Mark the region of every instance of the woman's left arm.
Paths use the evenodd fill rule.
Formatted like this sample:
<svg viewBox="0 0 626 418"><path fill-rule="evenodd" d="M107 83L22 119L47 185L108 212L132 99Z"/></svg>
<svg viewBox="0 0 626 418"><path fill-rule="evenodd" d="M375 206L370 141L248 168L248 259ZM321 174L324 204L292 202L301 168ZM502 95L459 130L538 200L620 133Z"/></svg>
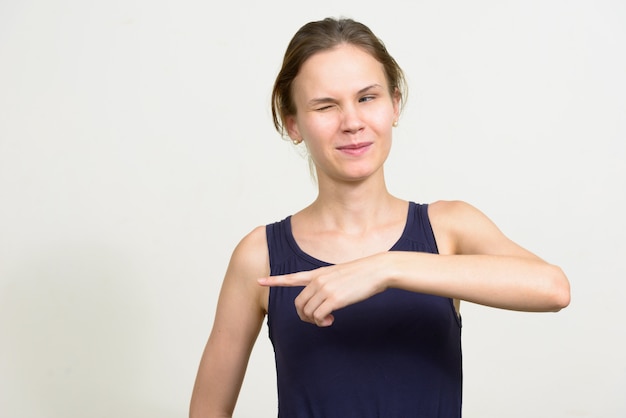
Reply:
<svg viewBox="0 0 626 418"><path fill-rule="evenodd" d="M440 201L429 205L429 216L439 249L440 256L422 257L420 261L411 260L410 254L390 254L389 267L396 270L390 276L389 286L439 295L505 309L525 311L557 311L567 306L570 300L569 282L563 271L558 267L548 263L507 238L487 216L467 203L458 201Z"/></svg>
<svg viewBox="0 0 626 418"><path fill-rule="evenodd" d="M368 298L389 288L396 288L468 301L488 306L512 310L541 312L558 311L568 305L570 300L569 282L561 269L544 261L507 238L489 218L467 203L456 201L441 201L429 205L429 216L440 254L393 251L381 253L346 263L288 275L259 278L259 283L264 286L306 286L295 300L297 310L302 320L322 326L329 326L335 321L331 312Z"/></svg>

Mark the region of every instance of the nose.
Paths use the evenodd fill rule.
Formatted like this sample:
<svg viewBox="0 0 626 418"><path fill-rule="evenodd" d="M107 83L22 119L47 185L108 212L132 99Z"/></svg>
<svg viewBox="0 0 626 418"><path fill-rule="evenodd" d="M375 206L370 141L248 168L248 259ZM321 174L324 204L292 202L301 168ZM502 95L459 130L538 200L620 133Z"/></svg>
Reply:
<svg viewBox="0 0 626 418"><path fill-rule="evenodd" d="M364 123L360 113L356 106L347 106L343 108L342 117L342 128L344 132L349 133L355 133L363 129Z"/></svg>

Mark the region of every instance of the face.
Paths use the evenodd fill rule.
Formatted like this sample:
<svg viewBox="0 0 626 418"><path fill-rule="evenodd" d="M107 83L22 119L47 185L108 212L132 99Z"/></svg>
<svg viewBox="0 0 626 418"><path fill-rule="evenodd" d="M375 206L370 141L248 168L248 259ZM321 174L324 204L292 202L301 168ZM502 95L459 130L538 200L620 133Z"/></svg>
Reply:
<svg viewBox="0 0 626 418"><path fill-rule="evenodd" d="M399 116L399 97L390 94L382 64L362 49L351 45L341 45L333 49L315 54L305 61L293 83L293 97L297 114L286 118L287 131L293 140L304 141L315 164L319 180L332 179L339 181L357 181L366 179L378 173L382 174L382 167L390 151L393 124Z"/></svg>

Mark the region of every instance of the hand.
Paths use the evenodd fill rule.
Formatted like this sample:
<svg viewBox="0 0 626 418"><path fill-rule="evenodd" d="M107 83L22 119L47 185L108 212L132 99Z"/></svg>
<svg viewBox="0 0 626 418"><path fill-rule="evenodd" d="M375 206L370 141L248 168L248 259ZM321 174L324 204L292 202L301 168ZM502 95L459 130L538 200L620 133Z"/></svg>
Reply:
<svg viewBox="0 0 626 418"><path fill-rule="evenodd" d="M284 275L267 277L258 279L258 283L263 286L301 286L305 287L294 301L298 315L303 321L312 323L322 327L330 326L334 321L333 311L366 299L386 289L385 278L381 271L380 257L385 253L345 263L321 268L313 270Z"/></svg>

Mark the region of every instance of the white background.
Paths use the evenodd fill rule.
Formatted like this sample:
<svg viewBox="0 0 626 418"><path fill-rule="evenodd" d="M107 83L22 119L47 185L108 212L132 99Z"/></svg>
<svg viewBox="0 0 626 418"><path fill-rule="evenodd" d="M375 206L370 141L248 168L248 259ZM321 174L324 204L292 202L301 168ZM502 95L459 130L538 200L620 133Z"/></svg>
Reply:
<svg viewBox="0 0 626 418"><path fill-rule="evenodd" d="M513 313L464 303L464 416L472 418L625 417L626 413L626 349L622 302L626 291L625 243L626 179L626 4L621 1L318 1L304 3L284 0L235 2L139 0L0 0L0 416L16 418L185 417L198 362L212 323L219 286L233 247L253 227L278 220L308 204L316 194L304 159L273 131L269 109L270 90L288 41L301 24L328 16L348 16L366 23L380 36L407 73L411 91L387 168L390 190L402 198L423 202L444 199L464 199L486 212L508 236L566 271L572 284L572 305L558 314ZM272 350L264 326L254 351L235 416L268 418L277 414Z"/></svg>

